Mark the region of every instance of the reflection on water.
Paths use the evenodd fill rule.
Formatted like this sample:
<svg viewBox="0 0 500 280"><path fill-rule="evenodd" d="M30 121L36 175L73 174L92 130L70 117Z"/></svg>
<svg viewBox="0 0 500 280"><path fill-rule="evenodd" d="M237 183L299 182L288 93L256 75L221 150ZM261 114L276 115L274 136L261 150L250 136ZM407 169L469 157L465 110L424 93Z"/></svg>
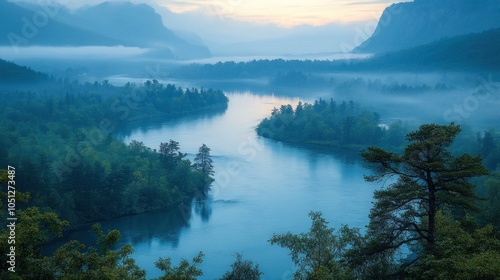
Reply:
<svg viewBox="0 0 500 280"><path fill-rule="evenodd" d="M292 274L293 265L286 249L269 245L268 240L275 233L293 232L298 233L307 231L310 226L308 211L322 211L332 227L338 227L342 224L363 228L367 224L374 186L363 181L363 175L367 173L363 167L356 152L321 147L293 145L258 137L254 130L259 121L269 115L274 106L278 108L283 104L298 104L299 98L281 98L274 96L260 96L247 93L229 93L230 102L227 111L218 115L188 117L167 122L145 123L123 130L119 136L126 142L137 140L152 148L157 148L159 143L172 139L180 142L180 148L192 160L202 143L211 148L215 169L215 181L207 200L195 200L187 216L179 209L165 210L103 222L104 229L119 229L122 233L124 242L130 242L135 250L134 257L139 265L148 271L148 277L158 277L161 273L153 264L160 257L171 257L176 264L181 258L192 259L200 250L206 254L201 267L204 273L203 279L218 279L229 269L236 253L242 253L244 258L256 262L264 273L263 279L281 279ZM87 230L73 233L72 238L89 239Z"/></svg>
<svg viewBox="0 0 500 280"><path fill-rule="evenodd" d="M118 218L110 221L101 222L103 231L106 232L115 229L119 229L122 235L122 239L118 246L122 246L127 243L134 244L146 244L155 241L172 247L177 248L182 230L189 227L188 221L181 215L180 211L176 211L171 209L165 209L165 210L150 212L146 214L141 214ZM89 246L95 246L96 236L92 233L91 225L87 225L75 231L71 232L61 240L50 244L44 249L44 253L49 253L69 240L77 240Z"/></svg>

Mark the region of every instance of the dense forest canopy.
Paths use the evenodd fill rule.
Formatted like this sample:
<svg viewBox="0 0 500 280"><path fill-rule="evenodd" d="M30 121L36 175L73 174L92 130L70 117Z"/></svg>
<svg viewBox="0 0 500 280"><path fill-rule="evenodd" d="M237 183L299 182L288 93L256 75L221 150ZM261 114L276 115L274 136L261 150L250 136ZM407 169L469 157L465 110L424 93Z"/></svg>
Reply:
<svg viewBox="0 0 500 280"><path fill-rule="evenodd" d="M163 85L154 80L139 86L131 84L118 88L106 82L90 84L61 83L58 90L40 92L26 91L3 91L2 95L0 126L7 128L0 136L0 164L16 166L20 175L18 183L24 186L23 191L30 193L33 198L30 204L55 212L74 226L90 221L106 219L160 208L177 206L199 194L203 194L211 182L210 174L195 169L189 159L182 158L167 166L161 159L164 152L160 146L157 151L147 147L142 143L135 141L127 145L115 137L121 126L132 121L154 118L169 119L184 115L226 110L228 99L221 91L177 88L173 85ZM181 146L177 145L171 149L180 154ZM174 140L164 139L166 143Z"/></svg>

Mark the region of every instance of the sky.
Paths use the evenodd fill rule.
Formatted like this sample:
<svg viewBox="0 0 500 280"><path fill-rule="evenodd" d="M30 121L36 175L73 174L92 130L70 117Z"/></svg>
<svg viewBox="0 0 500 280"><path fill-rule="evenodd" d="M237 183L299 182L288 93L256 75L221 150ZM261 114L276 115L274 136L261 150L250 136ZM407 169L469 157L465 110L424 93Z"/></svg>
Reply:
<svg viewBox="0 0 500 280"><path fill-rule="evenodd" d="M342 23L371 20L379 18L383 9L394 2L389 0L277 0L156 0L157 4L166 7L175 12L183 12L196 10L200 10L213 15L220 15L241 20L260 23L274 23L282 26L289 27L306 24L315 26L328 24L333 22Z"/></svg>
<svg viewBox="0 0 500 280"><path fill-rule="evenodd" d="M230 18L249 22L267 24L271 23L283 27L292 27L300 25L309 25L318 26L333 23L346 23L373 20L377 20L380 16L384 8L395 2L408 1L404 0L397 1L391 0L131 0L135 3L144 2L155 5L165 7L176 13L192 12L194 11L213 16ZM102 0L28 0L26 1L45 2L49 2L58 1L72 8L76 8L86 5L93 5L104 1ZM124 1L122 0L110 0L113 1Z"/></svg>

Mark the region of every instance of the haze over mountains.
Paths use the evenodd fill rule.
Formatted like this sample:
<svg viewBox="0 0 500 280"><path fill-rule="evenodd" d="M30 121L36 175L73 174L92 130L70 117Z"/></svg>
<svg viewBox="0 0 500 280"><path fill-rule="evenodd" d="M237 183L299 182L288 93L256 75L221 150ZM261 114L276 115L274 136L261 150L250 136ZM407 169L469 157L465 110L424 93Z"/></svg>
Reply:
<svg viewBox="0 0 500 280"><path fill-rule="evenodd" d="M46 46L114 46L118 45L130 47L138 47L152 49L151 54L165 58L172 58L189 59L210 57L211 54L207 47L201 44L192 44L180 38L163 25L161 16L152 8L144 3L138 5L126 2L105 2L93 7L82 8L75 11L71 11L61 6L48 6L28 5L24 8L4 0L0 0L0 14L2 21L0 28L1 37L0 44L5 45L14 45L18 47L39 45Z"/></svg>

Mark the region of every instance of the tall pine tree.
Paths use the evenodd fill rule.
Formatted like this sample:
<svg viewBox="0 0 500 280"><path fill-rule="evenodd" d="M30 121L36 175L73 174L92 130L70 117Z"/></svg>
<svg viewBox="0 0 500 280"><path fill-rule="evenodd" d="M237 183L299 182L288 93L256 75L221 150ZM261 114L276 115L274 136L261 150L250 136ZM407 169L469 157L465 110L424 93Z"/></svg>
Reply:
<svg viewBox="0 0 500 280"><path fill-rule="evenodd" d="M361 155L375 173L373 175L365 176L365 180L381 182L392 176L397 176L397 180L389 186L375 192L376 201L371 211L368 234L374 237L372 253L385 252L397 249L404 245L422 244L422 250L427 254L434 255L436 246L436 217L438 210L447 207L464 210L474 210L474 185L469 182L469 178L488 174L488 170L483 167L481 157L465 154L455 157L447 150L461 130L459 125L452 124L448 125L423 125L416 131L409 133L406 138L410 143L405 149L402 155L391 153L379 148L371 147Z"/></svg>

